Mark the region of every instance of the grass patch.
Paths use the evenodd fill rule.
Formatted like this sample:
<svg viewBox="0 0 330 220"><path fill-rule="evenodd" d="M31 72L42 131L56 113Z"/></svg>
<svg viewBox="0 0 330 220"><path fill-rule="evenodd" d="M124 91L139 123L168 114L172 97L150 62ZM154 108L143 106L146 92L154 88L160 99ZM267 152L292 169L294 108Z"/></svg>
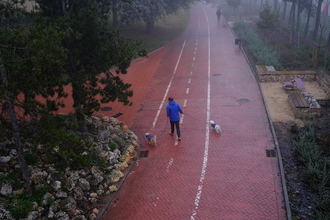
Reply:
<svg viewBox="0 0 330 220"><path fill-rule="evenodd" d="M316 132L314 126L310 125L305 128L300 130L298 135L294 143L295 149L298 159L303 165L303 169L301 173L301 176L304 182L313 192L315 196L316 209L315 212L317 219L330 219L330 159L329 157L316 142Z"/></svg>
<svg viewBox="0 0 330 220"><path fill-rule="evenodd" d="M156 22L154 30L152 33L146 33L145 28L145 24L141 22L135 24L129 25L120 29L121 34L125 37L133 40L137 40L142 41L144 48L149 52L159 48L168 43L172 40L178 37L185 29L188 23L190 13L189 9L179 9L176 14L165 16Z"/></svg>

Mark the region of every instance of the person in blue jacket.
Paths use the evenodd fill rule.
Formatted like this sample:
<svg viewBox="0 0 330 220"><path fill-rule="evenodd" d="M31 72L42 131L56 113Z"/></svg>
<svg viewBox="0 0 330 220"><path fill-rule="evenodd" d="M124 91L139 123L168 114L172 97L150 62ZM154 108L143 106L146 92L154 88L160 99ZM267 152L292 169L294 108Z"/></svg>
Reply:
<svg viewBox="0 0 330 220"><path fill-rule="evenodd" d="M167 116L169 118L171 126L171 130L170 135L173 136L174 132L174 125L177 133L178 141L181 141L180 126L179 127L180 121L180 113L183 114L183 112L179 104L176 103L172 97L169 97L168 100L168 104L166 108Z"/></svg>

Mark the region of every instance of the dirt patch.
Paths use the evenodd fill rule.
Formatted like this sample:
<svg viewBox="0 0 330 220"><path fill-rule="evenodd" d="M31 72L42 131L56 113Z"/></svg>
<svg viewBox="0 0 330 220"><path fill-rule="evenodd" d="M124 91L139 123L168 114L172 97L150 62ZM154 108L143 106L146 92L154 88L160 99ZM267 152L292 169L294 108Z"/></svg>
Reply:
<svg viewBox="0 0 330 220"><path fill-rule="evenodd" d="M289 102L287 93L282 87L282 83L278 82L273 83L269 82L260 83L262 91L265 97L265 101L269 110L270 116L273 122L284 122L282 123L290 122L294 122L300 126L304 126L302 120L296 119L293 112ZM304 82L305 86L305 91L311 93L317 99L327 99L327 94L322 90L317 82Z"/></svg>

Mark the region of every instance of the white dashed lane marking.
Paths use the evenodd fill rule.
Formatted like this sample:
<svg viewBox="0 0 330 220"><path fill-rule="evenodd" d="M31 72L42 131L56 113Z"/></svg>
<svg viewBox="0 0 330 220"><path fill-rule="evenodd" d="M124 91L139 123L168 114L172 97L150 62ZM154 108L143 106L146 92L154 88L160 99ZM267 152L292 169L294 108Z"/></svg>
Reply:
<svg viewBox="0 0 330 220"><path fill-rule="evenodd" d="M190 90L190 88L187 88L186 90L186 94L189 94Z"/></svg>
<svg viewBox="0 0 330 220"><path fill-rule="evenodd" d="M184 108L187 107L187 99L185 99L184 102L183 106Z"/></svg>

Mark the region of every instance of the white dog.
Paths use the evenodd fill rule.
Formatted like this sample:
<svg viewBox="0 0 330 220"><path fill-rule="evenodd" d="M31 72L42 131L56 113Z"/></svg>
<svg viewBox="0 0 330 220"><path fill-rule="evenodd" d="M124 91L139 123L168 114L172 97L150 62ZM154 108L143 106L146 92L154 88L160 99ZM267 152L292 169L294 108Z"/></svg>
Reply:
<svg viewBox="0 0 330 220"><path fill-rule="evenodd" d="M156 146L156 136L149 133L145 133L144 137L145 136L146 141L149 145Z"/></svg>
<svg viewBox="0 0 330 220"><path fill-rule="evenodd" d="M213 130L218 134L221 135L222 131L222 130L219 124L216 124L215 121L211 120L210 121L210 125Z"/></svg>

